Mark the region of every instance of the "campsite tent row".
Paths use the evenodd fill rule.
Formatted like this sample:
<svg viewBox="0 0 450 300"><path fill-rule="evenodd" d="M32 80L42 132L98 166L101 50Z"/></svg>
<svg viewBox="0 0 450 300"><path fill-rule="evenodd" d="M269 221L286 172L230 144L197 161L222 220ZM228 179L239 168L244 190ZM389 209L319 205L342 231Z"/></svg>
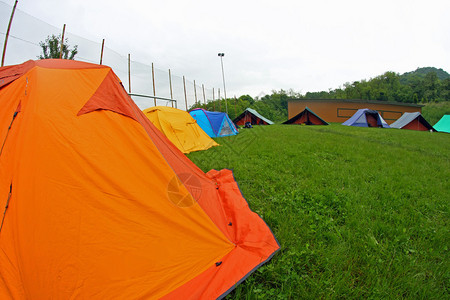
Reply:
<svg viewBox="0 0 450 300"><path fill-rule="evenodd" d="M261 115L255 110L248 108L231 122L227 114L219 112L211 112L201 109L194 109L191 113L191 117L185 112L180 110L164 107L154 107L143 111L154 124L159 129L184 153L188 153L192 151L205 150L217 145L213 140L207 137L202 131L208 132L209 136L216 137L232 135L237 134L237 130L233 123L239 126L248 123L254 125L270 125L274 123ZM359 109L356 113L343 124L348 126L367 127L395 128L425 131L436 131L423 117L419 112L411 113L405 113L395 122L389 126L378 112L370 109ZM303 111L282 124L328 125L329 124L307 107ZM445 115L440 122L445 125ZM445 132L445 126L440 126L442 127L439 131Z"/></svg>
<svg viewBox="0 0 450 300"><path fill-rule="evenodd" d="M377 111L365 108L366 109L359 109L355 114L342 124L347 126L368 127L393 128L427 131L429 130L436 131L423 117L419 112L411 113L405 113L395 122L390 127L383 118ZM303 111L283 123L284 124L327 125L329 124L307 107ZM269 125L274 123L267 119L254 110L249 108L247 108L244 112L233 120L236 125L245 125L247 122L253 125ZM202 110L206 116L212 112ZM446 123L445 118L443 118L441 124ZM445 132L445 128L441 130Z"/></svg>
<svg viewBox="0 0 450 300"><path fill-rule="evenodd" d="M387 123L377 111L368 109L359 109L355 114L342 124L347 126L368 127L393 128L426 131L435 131L450 132L450 116L445 116L436 124L434 128L427 122L419 112L411 113L406 112L395 122L389 126ZM322 119L307 107L304 110L284 123L282 124L294 124L317 125L328 125L328 123ZM437 125L439 129L436 128ZM443 125L447 123L447 125Z"/></svg>
<svg viewBox="0 0 450 300"><path fill-rule="evenodd" d="M360 109L348 120L341 124L344 125L350 126L369 127L392 128L413 130L422 131L436 131L436 129L427 122L421 114L420 112L416 112L412 113L405 112L400 118L389 126L378 112L373 110L367 109Z"/></svg>
<svg viewBox="0 0 450 300"><path fill-rule="evenodd" d="M0 171L0 203L2 219L0 224L0 299L71 299L143 299L213 299L224 296L279 249L279 244L264 221L248 207L230 170L212 170L205 174L181 152L150 122L125 91L119 79L109 67L70 60L53 60L49 59L0 68Z"/></svg>

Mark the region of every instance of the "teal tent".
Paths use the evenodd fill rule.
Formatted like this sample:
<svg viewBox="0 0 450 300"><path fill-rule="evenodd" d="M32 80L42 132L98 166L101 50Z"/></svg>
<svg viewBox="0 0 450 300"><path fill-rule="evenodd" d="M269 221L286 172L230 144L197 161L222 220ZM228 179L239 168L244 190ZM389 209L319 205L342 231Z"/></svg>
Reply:
<svg viewBox="0 0 450 300"><path fill-rule="evenodd" d="M439 132L443 132L450 133L450 115L445 115L433 126L435 130L436 130Z"/></svg>

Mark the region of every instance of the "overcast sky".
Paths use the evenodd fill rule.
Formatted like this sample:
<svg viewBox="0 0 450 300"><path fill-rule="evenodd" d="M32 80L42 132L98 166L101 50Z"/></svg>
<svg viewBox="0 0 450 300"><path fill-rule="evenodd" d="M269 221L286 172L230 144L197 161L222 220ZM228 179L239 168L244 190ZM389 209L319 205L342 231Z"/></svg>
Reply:
<svg viewBox="0 0 450 300"><path fill-rule="evenodd" d="M222 87L222 79L219 52L225 52L224 63L226 85L228 97L246 94L254 96L282 89L304 93L337 88L346 82L372 78L388 71L402 73L414 70L419 67L433 66L450 72L450 0L378 0L374 1L354 0L329 1L323 0L308 1L280 0L276 1L256 0L162 0L126 0L19 0L18 9L57 27L67 24L68 32L99 42L105 37L107 46L123 55L131 53L133 60L155 65L162 69L171 68L174 73L195 79L209 87ZM1 31L6 32L7 20L1 20ZM15 0L0 0L12 6Z"/></svg>

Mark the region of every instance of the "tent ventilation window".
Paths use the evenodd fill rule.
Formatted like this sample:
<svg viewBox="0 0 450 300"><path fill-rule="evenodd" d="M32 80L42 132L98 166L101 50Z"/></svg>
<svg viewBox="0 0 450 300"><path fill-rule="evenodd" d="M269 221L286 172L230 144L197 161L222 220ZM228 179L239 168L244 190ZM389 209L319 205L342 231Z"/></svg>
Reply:
<svg viewBox="0 0 450 300"><path fill-rule="evenodd" d="M232 135L233 133L232 129L231 128L229 123L225 120L223 126L221 130L220 135Z"/></svg>

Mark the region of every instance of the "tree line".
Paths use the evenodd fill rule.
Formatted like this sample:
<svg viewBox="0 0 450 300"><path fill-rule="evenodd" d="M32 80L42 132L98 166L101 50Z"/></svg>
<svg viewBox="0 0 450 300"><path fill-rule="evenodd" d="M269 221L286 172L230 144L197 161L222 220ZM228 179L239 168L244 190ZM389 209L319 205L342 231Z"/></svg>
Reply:
<svg viewBox="0 0 450 300"><path fill-rule="evenodd" d="M429 115L433 120L440 118L444 114L450 113L449 109L450 93L450 75L441 69L429 68L420 68L415 71L400 75L393 72L388 72L369 80L356 81L352 83L345 83L342 87L333 90L317 92L308 92L305 94L298 93L292 90L287 91L283 90L276 91L272 91L272 94L253 98L248 95L227 99L227 106L224 99L212 101L205 104L194 104L191 108L203 108L212 111L226 111L226 105L228 108L228 114L232 120L244 111L248 107L254 109L267 118L273 121L278 122L287 120L288 113L287 104L289 99L353 99L387 101L394 101L406 103L423 103L433 109L433 116ZM427 116L427 111L424 107L423 113Z"/></svg>
<svg viewBox="0 0 450 300"><path fill-rule="evenodd" d="M401 75L394 72L387 72L374 78L367 80L355 81L351 83L347 82L343 86L333 90L317 92L308 92L299 98L316 99L357 99L368 100L391 101L407 103L424 103L450 101L450 75L442 69L438 69L431 67L419 68L416 71L405 73Z"/></svg>

